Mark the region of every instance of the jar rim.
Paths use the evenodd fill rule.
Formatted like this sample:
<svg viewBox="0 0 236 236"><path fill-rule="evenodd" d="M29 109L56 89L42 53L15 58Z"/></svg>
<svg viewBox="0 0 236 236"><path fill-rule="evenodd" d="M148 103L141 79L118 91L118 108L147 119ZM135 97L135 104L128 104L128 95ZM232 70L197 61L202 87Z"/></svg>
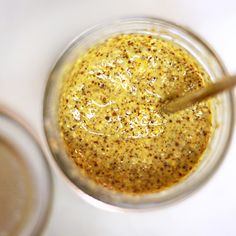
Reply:
<svg viewBox="0 0 236 236"><path fill-rule="evenodd" d="M29 170L30 172L34 171L34 176L30 176L33 184L37 183L37 188L34 185L35 191L43 195L44 199L37 195L33 197L37 204L37 206L33 205L33 209L30 209L30 217L20 228L20 232L26 235L40 235L45 228L50 214L52 204L53 190L53 183L51 171L49 164L45 155L41 147L39 140L30 126L26 121L12 110L0 103L0 118L1 122L0 125L1 131L0 135L4 142L8 143L19 152L24 151L24 147L20 146L17 140L21 139L25 141L24 145L28 145L33 154L40 156L36 160L36 155L34 160L28 160L32 157L24 152L22 152L26 155L22 155L23 161L27 166L27 168L33 168ZM40 174L45 174L43 177L39 175L39 171L35 171L37 165L38 169L43 172ZM3 124L8 125L3 127ZM37 164L32 165L33 162ZM16 144L19 147L15 147ZM40 186L38 184L40 180ZM15 140L13 137L16 136Z"/></svg>
<svg viewBox="0 0 236 236"><path fill-rule="evenodd" d="M135 199L133 195L131 201L129 197L119 193L114 193L102 187L91 184L90 188L81 179L81 175L79 178L73 169L71 161L67 157L65 152L62 148L62 142L59 142L59 136L54 134L57 133L56 124L52 125L55 120L53 120L52 104L56 101L52 91L55 84L56 78L55 74L57 74L59 69L63 66L67 57L82 40L88 39L91 35L96 34L105 29L108 31L107 36L111 35L112 29L123 26L129 24L146 24L152 26L156 24L165 28L169 28L175 33L181 34L191 44L197 44L201 49L206 51L208 55L212 58L224 75L227 74L225 67L214 50L209 47L208 44L197 35L191 31L183 27L171 22L157 18L145 17L132 17L130 18L121 18L111 22L97 25L83 32L76 37L72 41L61 54L50 72L45 91L43 113L45 135L51 153L65 178L69 179L72 184L85 199L93 203L97 206L101 206L107 209L140 209L153 208L166 205L173 202L183 199L196 190L206 182L219 166L224 157L229 145L232 136L234 117L234 101L232 92L227 92L227 98L230 109L229 120L230 122L227 136L227 140L225 140L221 155L218 157L218 161L214 168L203 178L196 185L196 183L187 189L184 189L184 186L180 187L178 194L174 193L168 195L167 192L176 187L171 187L165 191L159 192L151 195L166 195L158 201L155 197L151 198L146 195L141 196L140 199ZM184 183L184 179L180 183ZM108 197L108 194L113 195Z"/></svg>

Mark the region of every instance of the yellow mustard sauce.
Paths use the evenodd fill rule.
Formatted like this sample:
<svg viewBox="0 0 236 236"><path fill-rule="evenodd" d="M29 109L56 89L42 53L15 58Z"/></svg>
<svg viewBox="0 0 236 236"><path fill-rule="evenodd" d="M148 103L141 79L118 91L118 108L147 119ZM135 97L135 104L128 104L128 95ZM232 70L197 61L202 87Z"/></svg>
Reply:
<svg viewBox="0 0 236 236"><path fill-rule="evenodd" d="M168 101L205 86L209 80L209 76L194 58L184 49L170 41L143 34L121 34L110 38L95 45L80 55L65 74L63 87L61 92L58 115L58 122L68 155L76 164L80 172L87 176L98 184L115 191L131 194L141 194L158 192L180 181L197 167L206 148L212 131L211 107L209 102L204 102L174 114L164 114L160 112L162 106Z"/></svg>

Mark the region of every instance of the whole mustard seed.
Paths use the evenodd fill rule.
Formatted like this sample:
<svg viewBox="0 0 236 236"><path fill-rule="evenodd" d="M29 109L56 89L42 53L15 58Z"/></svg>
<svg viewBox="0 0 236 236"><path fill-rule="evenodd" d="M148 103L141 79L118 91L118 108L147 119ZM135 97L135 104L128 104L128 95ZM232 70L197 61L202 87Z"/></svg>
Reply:
<svg viewBox="0 0 236 236"><path fill-rule="evenodd" d="M141 194L158 192L180 181L197 167L208 144L212 129L211 105L207 102L203 102L183 111L168 115L158 112L165 102L205 86L209 80L209 76L194 58L184 49L169 41L142 34L120 34L97 44L80 55L65 74L63 87L61 92L58 115L59 125L68 155L76 163L79 171L100 185L112 190L132 194Z"/></svg>

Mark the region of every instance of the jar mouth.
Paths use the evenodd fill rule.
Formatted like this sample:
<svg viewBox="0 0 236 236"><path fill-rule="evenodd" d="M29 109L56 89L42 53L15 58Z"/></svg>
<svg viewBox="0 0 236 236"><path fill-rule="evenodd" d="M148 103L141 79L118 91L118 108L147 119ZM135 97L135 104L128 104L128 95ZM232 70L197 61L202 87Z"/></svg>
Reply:
<svg viewBox="0 0 236 236"><path fill-rule="evenodd" d="M0 145L6 156L5 159L9 157L9 162L7 161L5 166L9 172L9 177L6 171L7 177L3 173L4 178L9 178L8 182L15 185L14 190L16 195L17 200L13 203L16 205L16 202L21 202L19 209L14 209L14 215L17 211L20 215L20 219L16 220L14 224L11 223L11 226L6 226L6 233L27 235L37 235L41 234L47 222L50 212L53 192L52 183L52 178L49 166L37 139L31 129L26 122L8 108L0 104ZM1 212L1 214L13 215L9 211L10 207L5 213ZM12 173L19 173L20 174L18 178ZM4 196L8 193L7 187L3 198L6 200ZM19 181L19 189L16 185ZM9 189L9 193L13 191L13 189ZM19 179L23 181L20 184ZM13 218L11 221L14 222Z"/></svg>
<svg viewBox="0 0 236 236"><path fill-rule="evenodd" d="M207 151L205 155L211 156L212 161L205 161L202 166L196 168L198 170L191 174L185 179L165 190L156 193L137 196L114 192L94 183L87 178L78 173L74 163L68 157L64 149L64 145L60 135L56 117L57 113L57 106L59 95L63 80L61 74L65 65L76 57L77 50L84 50L95 44L99 41L116 34L127 33L151 33L163 38L173 41L191 53L204 68L213 80L217 80L223 77L227 74L224 66L219 58L213 50L198 36L182 27L170 22L161 19L141 17L143 18L126 18L115 20L110 23L96 26L84 32L73 40L60 56L53 68L49 76L45 91L43 116L44 120L44 128L47 141L52 154L63 174L76 188L86 200L93 203L97 206L108 207L109 209L113 207L123 209L143 209L163 206L177 201L183 199L203 185L209 179L219 166L225 155L233 132L234 111L233 100L233 94L228 92L218 97L219 102L215 108L221 124L219 131L214 133L215 138L212 143L213 147L217 149L213 154ZM224 140L219 139L220 132Z"/></svg>

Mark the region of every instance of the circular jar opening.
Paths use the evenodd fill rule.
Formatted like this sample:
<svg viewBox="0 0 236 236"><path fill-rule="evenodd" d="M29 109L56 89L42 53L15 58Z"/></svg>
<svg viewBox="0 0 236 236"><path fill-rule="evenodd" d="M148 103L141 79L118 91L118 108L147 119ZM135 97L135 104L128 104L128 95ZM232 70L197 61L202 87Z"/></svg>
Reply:
<svg viewBox="0 0 236 236"><path fill-rule="evenodd" d="M106 39L112 36L123 34L129 34L133 33L140 34L149 35L169 41L188 51L204 69L208 74L211 81L216 81L225 76L226 72L224 67L215 53L197 36L193 33L177 25L163 20L152 18L132 18L128 19L120 19L108 24L97 26L79 35L67 48L62 54L56 63L49 77L46 89L44 101L44 125L47 141L53 157L64 174L77 189L87 199L98 205L102 202L114 207L137 209L150 208L167 204L183 198L193 192L205 183L215 171L225 156L226 152L231 136L233 128L233 119L234 109L232 92L227 92L212 100L212 112L213 131L208 145L197 168L181 181L170 187L156 193L133 195L112 191L97 184L88 178L81 174L74 162L68 157L58 123L58 116L59 102L64 79L65 70L78 58L78 56L89 48Z"/></svg>
<svg viewBox="0 0 236 236"><path fill-rule="evenodd" d="M9 111L9 109L0 105L0 184L1 188L0 195L0 235L40 235L47 221L50 210L52 194L52 181L49 167L45 157L41 149L34 136L29 132L27 127L17 115Z"/></svg>

